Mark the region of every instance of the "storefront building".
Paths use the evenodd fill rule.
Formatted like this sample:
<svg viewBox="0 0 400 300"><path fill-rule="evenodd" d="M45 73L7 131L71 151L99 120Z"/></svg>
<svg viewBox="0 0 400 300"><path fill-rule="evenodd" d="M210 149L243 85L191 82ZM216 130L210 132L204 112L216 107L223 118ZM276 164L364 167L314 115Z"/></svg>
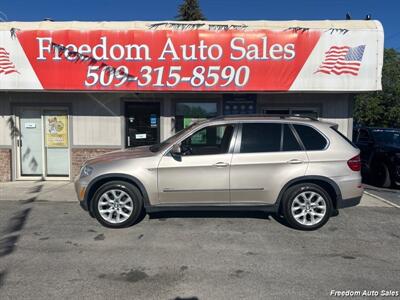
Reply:
<svg viewBox="0 0 400 300"><path fill-rule="evenodd" d="M88 158L110 151L160 142L196 120L231 114L255 114L278 115L301 114L337 123L341 132L351 138L353 122L353 98L355 93L381 90L381 72L383 60L383 29L378 21L312 21L306 22L230 21L222 22L42 22L25 23L21 22L0 23L0 181L23 180L71 180L78 174L81 164Z"/></svg>

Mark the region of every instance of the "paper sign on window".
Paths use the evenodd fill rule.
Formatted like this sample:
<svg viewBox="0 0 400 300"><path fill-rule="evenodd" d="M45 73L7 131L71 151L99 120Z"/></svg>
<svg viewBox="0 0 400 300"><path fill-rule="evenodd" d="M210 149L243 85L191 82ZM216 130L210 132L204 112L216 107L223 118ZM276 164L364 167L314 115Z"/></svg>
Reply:
<svg viewBox="0 0 400 300"><path fill-rule="evenodd" d="M66 115L55 115L51 116L45 116L45 140L46 146L51 148L68 147L68 119Z"/></svg>

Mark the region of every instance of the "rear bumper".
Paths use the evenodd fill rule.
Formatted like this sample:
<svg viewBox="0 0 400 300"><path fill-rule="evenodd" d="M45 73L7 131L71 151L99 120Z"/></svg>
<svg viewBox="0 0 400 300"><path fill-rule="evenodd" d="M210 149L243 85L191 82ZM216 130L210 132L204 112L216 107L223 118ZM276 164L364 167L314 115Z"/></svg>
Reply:
<svg viewBox="0 0 400 300"><path fill-rule="evenodd" d="M360 203L362 196L358 196L360 197L356 197L347 199L338 199L337 202L337 208L339 209L356 206Z"/></svg>

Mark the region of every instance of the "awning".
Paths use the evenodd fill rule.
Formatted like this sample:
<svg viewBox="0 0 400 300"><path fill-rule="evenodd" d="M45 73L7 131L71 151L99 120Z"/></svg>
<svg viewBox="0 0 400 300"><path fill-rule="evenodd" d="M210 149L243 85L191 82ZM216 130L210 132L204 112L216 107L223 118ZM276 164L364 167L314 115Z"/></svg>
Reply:
<svg viewBox="0 0 400 300"><path fill-rule="evenodd" d="M352 92L381 90L381 73L383 61L383 28L379 21L351 21L257 21L179 22L172 21L144 22L14 22L0 23L0 90L108 91L150 91L173 92L183 91L240 92L308 91L313 92Z"/></svg>

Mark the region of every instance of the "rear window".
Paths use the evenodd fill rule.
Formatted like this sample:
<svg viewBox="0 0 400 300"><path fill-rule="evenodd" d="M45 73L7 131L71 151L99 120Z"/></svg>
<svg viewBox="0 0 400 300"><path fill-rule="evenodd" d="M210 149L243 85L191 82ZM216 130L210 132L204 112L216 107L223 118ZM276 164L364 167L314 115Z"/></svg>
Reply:
<svg viewBox="0 0 400 300"><path fill-rule="evenodd" d="M358 148L353 142L344 135L338 130L333 126L330 128L335 131L338 134L352 146L355 148Z"/></svg>
<svg viewBox="0 0 400 300"><path fill-rule="evenodd" d="M327 141L325 137L316 130L310 126L294 124L293 125L301 140L306 150L322 150L326 148L328 142Z"/></svg>

